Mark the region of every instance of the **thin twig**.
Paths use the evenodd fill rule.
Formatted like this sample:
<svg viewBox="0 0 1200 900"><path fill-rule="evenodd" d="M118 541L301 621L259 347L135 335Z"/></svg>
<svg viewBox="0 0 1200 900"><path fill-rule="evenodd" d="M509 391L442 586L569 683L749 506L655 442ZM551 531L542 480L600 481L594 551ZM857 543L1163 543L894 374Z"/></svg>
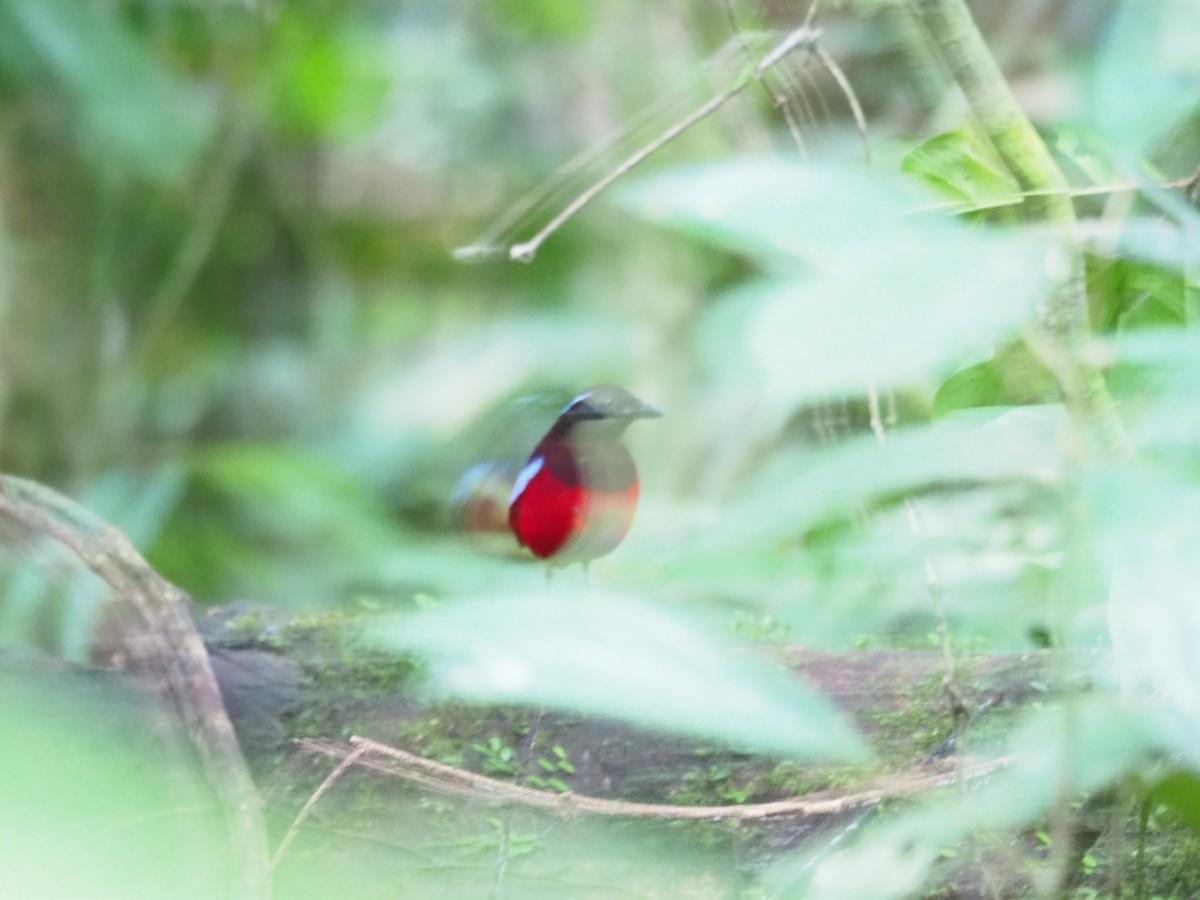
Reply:
<svg viewBox="0 0 1200 900"><path fill-rule="evenodd" d="M322 782L312 794L296 816L270 861L264 879L269 879L279 864L290 845L320 799L344 773L368 752L369 748L360 745L347 755Z"/></svg>
<svg viewBox="0 0 1200 900"><path fill-rule="evenodd" d="M793 111L787 94L776 89L771 78L765 73L759 80L777 109L779 109L800 155L805 156L807 151L802 128ZM749 44L745 39L745 33L739 21L733 0L724 0L723 6L728 24L732 33L742 46L744 61L748 64L754 64L749 52ZM816 4L814 3L804 24L810 25Z"/></svg>
<svg viewBox="0 0 1200 900"><path fill-rule="evenodd" d="M666 130L659 137L640 148L607 173L604 177L582 192L532 238L526 242L514 245L509 250L509 258L515 261L531 262L544 241L606 189L650 156L684 132L716 111L733 97L742 92L751 83L748 79L742 78L689 115Z"/></svg>
<svg viewBox="0 0 1200 900"><path fill-rule="evenodd" d="M813 47L815 55L830 73L846 98L856 124L862 145L865 162L869 163L871 158L866 119L856 94L843 71L823 45L818 42Z"/></svg>
<svg viewBox="0 0 1200 900"><path fill-rule="evenodd" d="M731 85L684 118L666 129L660 136L640 148L621 162L600 179L581 193L527 242L514 245L509 249L509 258L515 261L531 262L544 241L605 190L642 162L696 124L711 115L761 77L770 67L763 64L769 59L772 65L797 48L811 46L819 36L819 32L803 26L789 34L753 69L739 76Z"/></svg>
<svg viewBox="0 0 1200 900"><path fill-rule="evenodd" d="M473 243L455 249L452 254L455 259L464 262L477 262L507 253L503 243L525 220L546 205L551 197L571 179L620 145L624 140L667 112L682 105L681 97L677 94L665 98L644 108L622 127L606 138L582 151L560 167L548 178L520 197L500 214ZM706 68L720 64L739 49L742 40L728 42L706 61Z"/></svg>
<svg viewBox="0 0 1200 900"><path fill-rule="evenodd" d="M932 772L925 768L896 775L867 789L851 792L827 791L765 803L718 806L693 806L632 802L534 789L449 766L367 738L351 737L348 745L324 740L301 739L297 747L306 753L343 759L364 747L372 756L358 759L358 764L378 772L411 780L437 791L491 804L512 804L549 811L566 816L582 814L637 818L712 820L758 820L780 817L806 817L828 815L872 805L887 799L916 795L957 783L959 776L953 768L939 761ZM962 767L966 778L984 777L1008 765L1012 758L1007 756L973 763Z"/></svg>
<svg viewBox="0 0 1200 900"><path fill-rule="evenodd" d="M453 256L457 261L474 262L495 256L503 252L501 244L526 218L544 206L557 190L578 173L591 165L615 148L629 135L680 102L673 97L644 109L625 127L620 129L607 138L581 152L557 169L550 178L540 182L537 187L523 195L496 218L490 226L471 245L454 249Z"/></svg>

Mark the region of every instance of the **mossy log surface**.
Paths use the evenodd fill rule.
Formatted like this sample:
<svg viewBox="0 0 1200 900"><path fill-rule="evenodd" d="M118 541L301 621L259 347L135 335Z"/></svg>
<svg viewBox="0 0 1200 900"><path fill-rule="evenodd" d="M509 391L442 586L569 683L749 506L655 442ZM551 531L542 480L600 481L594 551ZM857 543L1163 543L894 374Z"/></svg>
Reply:
<svg viewBox="0 0 1200 900"><path fill-rule="evenodd" d="M807 766L778 757L760 757L689 737L660 733L608 720L557 712L540 713L531 746L535 757L548 747L563 747L572 771L553 773L575 793L643 802L700 803L764 801L837 787L849 789L888 774L917 768L967 749L981 748L1027 700L1044 699L1057 669L1049 652L980 656L959 660L958 693L965 700L966 716L956 716L943 682L942 655L934 651L880 649L832 652L768 645L759 651L781 662L850 716L874 748L878 758L863 770ZM330 615L291 619L270 610L239 606L210 610L198 619L230 714L253 767L260 775L297 750L294 741L305 738L336 740L358 734L440 762L496 777L518 777L503 770L520 765L517 750L530 743L531 710L421 701L417 664L357 645L353 638L364 622ZM497 748L493 755L475 748L490 742ZM520 775L547 775L535 769ZM514 752L500 759L504 747Z"/></svg>
<svg viewBox="0 0 1200 900"><path fill-rule="evenodd" d="M959 656L954 693L945 690L942 653L933 650L871 649L831 652L793 646L765 645L748 648L783 664L851 717L876 752L873 762L859 767L813 765L572 713L423 701L420 664L364 647L358 637L370 620L336 613L297 616L262 607L239 605L197 611L195 617L234 728L266 803L270 846L279 847L301 811L350 750L352 734L387 744L480 780L597 802L595 810L577 802L526 804L482 791L457 791L399 773L380 756L362 758L321 795L274 872L273 881L284 894L325 870L359 893L370 894L387 886L370 882L380 857L400 859L438 834L441 848L419 867L428 874L463 865L485 891L494 864L498 822L513 823L514 834L538 834L538 846L553 851L524 858L515 870L533 879L549 877L539 866L559 853L590 853L598 835L634 834L639 842L665 841L663 855L689 846L728 888L784 855L819 843L953 781L945 773L990 771L978 763L1000 756L1005 734L1027 706L1066 691L1086 690L1053 651ZM795 814L684 820L664 814L673 828L645 833L635 820L648 806L758 808L795 797L815 801ZM172 712L133 676L113 670L84 671L52 665L44 675L103 683L115 702L144 706L160 722ZM1029 864L1045 851L1029 831L1005 845ZM966 897L974 875L947 859L945 866ZM489 844L467 865L458 859L463 840ZM996 869L1022 877L1025 864L1007 857ZM638 881L640 869L604 877ZM622 824L621 803L638 808ZM187 741L179 731L179 755L187 756ZM23 662L0 658L9 670Z"/></svg>

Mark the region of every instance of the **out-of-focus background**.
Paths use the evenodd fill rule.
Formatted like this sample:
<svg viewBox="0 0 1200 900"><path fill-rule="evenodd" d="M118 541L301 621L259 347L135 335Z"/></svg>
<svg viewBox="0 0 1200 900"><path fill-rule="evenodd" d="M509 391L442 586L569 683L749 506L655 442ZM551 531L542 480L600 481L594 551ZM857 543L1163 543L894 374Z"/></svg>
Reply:
<svg viewBox="0 0 1200 900"><path fill-rule="evenodd" d="M1078 793L1107 791L1197 822L1197 685L1190 539L1195 529L1197 252L1197 4L1191 0L1041 0L970 4L996 63L1065 175L1074 204L1093 343L1061 347L1032 325L1070 273L1070 257L980 130L914 3L821 3L819 53L804 43L756 80L747 75L810 14L801 2L465 0L0 0L0 471L51 485L123 530L159 572L206 609L269 609L292 616L410 614L384 644L425 658L430 680L453 697L602 714L801 758L855 759L864 743L814 697L786 700L767 672L739 681L745 645L939 652L949 663L978 654L1103 654L1088 677L1113 693L1056 707L1014 740L1061 767L1022 769L970 814L895 818L853 854L787 858L760 882L761 858L716 884L686 836L655 832L667 844L633 894L650 896L686 871L697 896L853 895L855 872L888 870L887 896L909 896L967 833L993 825L1033 830ZM593 594L571 569L553 585L578 614L549 615L541 568L510 553L484 553L460 532L451 500L463 471L494 456L523 457L561 398L597 382L617 382L666 413L629 429L643 499L628 540L592 567ZM0 644L45 663L101 661L113 599L55 547L20 540L0 550ZM24 730L10 770L37 769L43 742L67 747L54 766L94 766L70 755L72 728L136 730L86 693L42 716L53 690L22 679L3 729ZM114 751L92 808L32 790L21 806L112 838L106 813L137 784L150 809L187 804L191 786L154 781ZM1104 373L1139 463L1112 467L1070 381L1070 353ZM724 91L732 95L547 236L528 263L507 258L592 185ZM188 872L201 872L213 833L181 814L182 830L158 835ZM382 852L369 866L446 874L454 862L413 862L427 821L417 818L396 859ZM504 768L514 749L478 734L452 759ZM163 874L149 869L142 884L107 870L97 894L158 893ZM452 834L454 852L490 852L513 835L488 819L483 838ZM1067 884L1061 832L1039 832L1056 884ZM39 886L53 855L23 853L20 887ZM512 658L487 656L500 648L531 669L529 684L500 684ZM1173 715L1123 704L1149 686ZM624 878L592 872L579 883L616 888ZM725 800L758 796L722 781ZM904 868L913 840L928 854ZM638 843L614 837L612 859ZM199 877L184 893L216 889Z"/></svg>
<svg viewBox="0 0 1200 900"><path fill-rule="evenodd" d="M732 82L750 54L802 22L803 7L736 5L737 34L724 4L560 3L48 3L8 0L1 5L4 278L0 286L0 469L53 484L127 530L152 563L204 605L249 598L292 608L337 606L358 594L439 588L405 565L448 529L447 503L457 478L504 429L504 402L523 393L617 381L667 410L668 418L630 431L644 474L647 510L630 540L667 553L677 535L670 507L714 516L749 471L783 441L819 439L865 421L858 410L787 422L805 407L765 409L750 376L752 363L718 318L714 297L752 274L744 261L662 232L604 196L547 240L532 264L455 261L452 250L474 244L525 194L549 184L549 198L509 241L524 240L591 181ZM820 23L867 116L874 168L888 173L916 137L962 110L935 69L926 70L900 11L829 10ZM686 162L798 151L785 121L793 120L810 158L854 166L862 157L848 104L826 71L802 54L778 70L776 90L791 89L786 118L762 90L747 90L627 178ZM1075 67L1107 20L1101 3L1024 3L984 21L1000 58L1036 117L1053 121L1073 100ZM90 622L87 602L68 610L42 604L37 615L77 652ZM558 169L588 151L602 151L573 178L552 182ZM814 229L836 210L805 209ZM928 398L914 397L916 415L927 416Z"/></svg>

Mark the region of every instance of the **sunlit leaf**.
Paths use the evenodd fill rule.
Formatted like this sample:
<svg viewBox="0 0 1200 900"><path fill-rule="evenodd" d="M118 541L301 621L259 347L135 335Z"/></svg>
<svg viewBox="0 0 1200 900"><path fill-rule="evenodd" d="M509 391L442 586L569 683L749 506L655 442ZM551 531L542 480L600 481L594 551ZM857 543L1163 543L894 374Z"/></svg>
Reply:
<svg viewBox="0 0 1200 900"><path fill-rule="evenodd" d="M987 360L960 370L942 382L934 398L933 410L936 417L943 417L956 411L985 407L1017 406L1054 400L1058 398L1058 385L1054 378L1023 343L1015 343L1001 348Z"/></svg>
<svg viewBox="0 0 1200 900"><path fill-rule="evenodd" d="M893 183L847 169L826 168L768 159L743 161L683 170L654 178L629 191L626 203L650 220L695 233L792 273L743 284L721 298L702 329L703 352L712 371L724 371L730 358L739 360L738 377L753 380L767 405L787 411L803 401L832 395L861 393L868 384L886 385L943 371L1021 328L1051 288L1052 245L1029 235L975 230L940 216L913 216L917 198Z"/></svg>
<svg viewBox="0 0 1200 900"><path fill-rule="evenodd" d="M901 164L901 171L922 181L936 193L959 205L962 210L978 210L1019 203L1021 199L1019 187L980 136L970 129L958 129L937 135L923 142L907 154Z"/></svg>
<svg viewBox="0 0 1200 900"><path fill-rule="evenodd" d="M564 4L551 0L501 0L494 5L494 14L506 26L522 36L523 40L540 39L579 39L589 32L593 17L587 5Z"/></svg>
<svg viewBox="0 0 1200 900"><path fill-rule="evenodd" d="M1171 807L1194 830L1200 833L1200 776L1194 771L1181 771L1172 772L1154 783L1150 789L1149 794L1151 801L1164 803Z"/></svg>
<svg viewBox="0 0 1200 900"><path fill-rule="evenodd" d="M925 241L915 232L906 243L865 247L858 262L814 278L774 279L741 288L719 302L734 305L742 318L742 329L708 341L708 352L734 354L759 375L766 399L782 405L834 395L861 393L869 383L884 386L946 371L967 353L987 347L1015 332L1032 317L1036 302L1049 288L1042 247L1016 238L965 233Z"/></svg>
<svg viewBox="0 0 1200 900"><path fill-rule="evenodd" d="M862 758L865 748L847 723L799 680L744 652L722 645L712 634L681 617L619 596L589 593L564 596L508 596L455 602L373 632L372 639L391 649L417 652L428 659L438 693L486 702L538 704L627 720L652 729L677 731L724 740L735 746L808 757Z"/></svg>
<svg viewBox="0 0 1200 900"><path fill-rule="evenodd" d="M825 451L785 455L763 469L746 488L742 499L713 530L724 538L741 543L779 539L800 534L834 517L842 516L872 502L938 484L997 482L1015 479L1052 484L1061 477L1064 463L1060 450L1066 420L1060 407L1044 406L1003 411L979 410L974 417L896 432L881 446L869 434Z"/></svg>
<svg viewBox="0 0 1200 900"><path fill-rule="evenodd" d="M302 14L285 10L273 31L275 81L274 114L291 129L308 130L327 137L332 134L351 135L362 132L379 121L387 93L386 61L383 35L342 19L329 23L314 17L312 9L305 9Z"/></svg>
<svg viewBox="0 0 1200 900"><path fill-rule="evenodd" d="M1004 405L1004 384L991 361L984 361L960 370L942 382L935 396L933 410L935 416L940 417L958 410L990 406Z"/></svg>
<svg viewBox="0 0 1200 900"><path fill-rule="evenodd" d="M619 195L624 205L647 220L689 233L771 264L804 264L824 270L869 263L860 253L869 246L885 252L891 242L911 243L914 230L940 231L947 223L935 217L915 223L905 218L929 201L910 186L847 167L823 166L779 158L761 158L679 168L624 187Z"/></svg>

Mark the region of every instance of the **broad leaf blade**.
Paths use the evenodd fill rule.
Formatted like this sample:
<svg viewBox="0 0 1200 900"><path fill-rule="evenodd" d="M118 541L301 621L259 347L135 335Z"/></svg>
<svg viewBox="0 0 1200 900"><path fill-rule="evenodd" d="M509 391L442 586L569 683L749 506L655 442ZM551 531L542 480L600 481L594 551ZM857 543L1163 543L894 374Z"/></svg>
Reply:
<svg viewBox="0 0 1200 900"><path fill-rule="evenodd" d="M886 385L944 372L961 363L965 355L987 349L1021 328L1053 287L1057 249L1049 237L974 229L940 215L914 215L924 201L907 186L844 168L818 167L768 158L687 169L657 177L626 192L627 204L649 220L698 235L761 261L779 274L743 285L720 298L701 331L702 348L713 371L726 371L728 358L745 359L744 376L774 410L785 416L799 403L830 396L861 393L868 384Z"/></svg>
<svg viewBox="0 0 1200 900"><path fill-rule="evenodd" d="M721 540L742 543L784 540L880 500L936 485L1017 481L1054 484L1062 477L1065 463L1062 454L1066 417L1061 407L1043 406L1002 411L978 411L978 417L991 416L980 424L965 416L936 425L898 431L882 446L870 435L825 451L785 456L763 470L744 490L744 497L715 529Z"/></svg>
<svg viewBox="0 0 1200 900"><path fill-rule="evenodd" d="M712 634L664 611L617 596L592 593L580 596L494 597L456 602L415 617L407 617L377 632L373 640L393 650L417 652L429 661L437 693L485 702L537 704L626 720L654 729L665 729L726 741L736 746L808 757L853 759L865 756L863 744L848 724L799 680L743 651L724 646Z"/></svg>
<svg viewBox="0 0 1200 900"><path fill-rule="evenodd" d="M987 209L1021 202L1020 188L1001 164L993 158L985 141L966 128L935 135L907 153L901 164L901 171L918 179L939 195L960 205L960 211Z"/></svg>

